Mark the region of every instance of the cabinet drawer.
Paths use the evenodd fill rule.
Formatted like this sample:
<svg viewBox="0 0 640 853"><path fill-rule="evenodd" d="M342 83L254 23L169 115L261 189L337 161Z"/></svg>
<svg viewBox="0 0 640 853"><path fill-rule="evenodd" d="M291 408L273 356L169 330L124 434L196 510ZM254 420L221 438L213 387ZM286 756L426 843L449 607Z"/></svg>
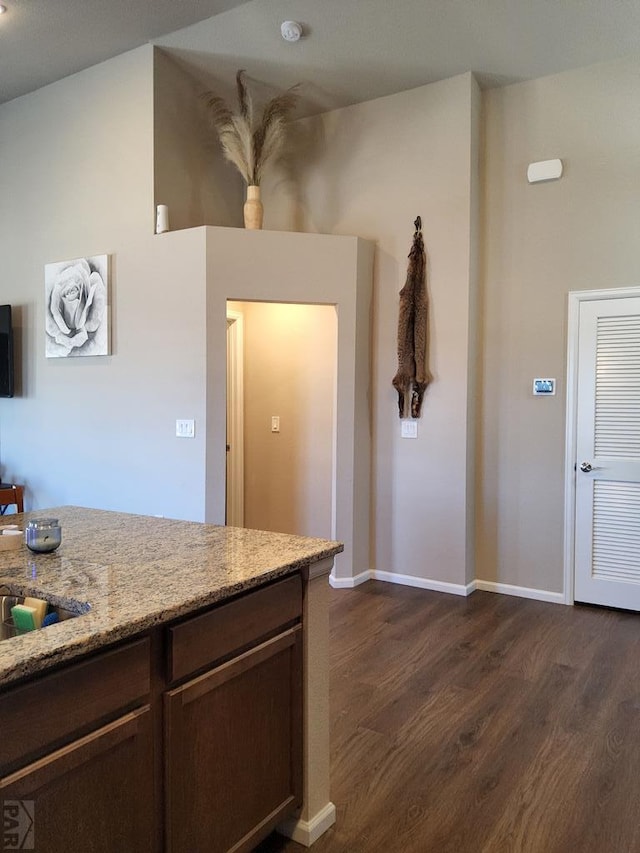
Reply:
<svg viewBox="0 0 640 853"><path fill-rule="evenodd" d="M0 694L0 773L5 773L43 753L47 747L60 744L107 717L146 699L150 691L150 640L145 638L101 654Z"/></svg>
<svg viewBox="0 0 640 853"><path fill-rule="evenodd" d="M168 629L168 673L170 681L175 681L260 640L287 624L300 618L302 611L302 583L299 575L294 575L271 585L246 594L240 598L185 621Z"/></svg>

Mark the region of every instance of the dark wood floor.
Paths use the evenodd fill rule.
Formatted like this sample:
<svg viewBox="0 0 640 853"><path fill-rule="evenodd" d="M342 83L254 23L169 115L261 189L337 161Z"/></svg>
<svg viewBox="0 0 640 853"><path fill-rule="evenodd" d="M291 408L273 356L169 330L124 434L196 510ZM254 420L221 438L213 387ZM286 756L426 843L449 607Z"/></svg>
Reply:
<svg viewBox="0 0 640 853"><path fill-rule="evenodd" d="M596 608L559 606L478 591L467 599L371 581L355 590L331 592L331 734L332 798L337 807L337 824L312 846L315 853L579 853L640 853L640 616ZM263 853L302 853L306 848L275 835L258 848Z"/></svg>

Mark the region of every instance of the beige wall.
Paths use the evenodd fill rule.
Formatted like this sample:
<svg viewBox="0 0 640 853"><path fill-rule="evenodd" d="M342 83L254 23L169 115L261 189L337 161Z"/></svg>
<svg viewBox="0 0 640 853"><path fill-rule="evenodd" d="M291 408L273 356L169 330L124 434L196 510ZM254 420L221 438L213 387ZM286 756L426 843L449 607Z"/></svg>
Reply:
<svg viewBox="0 0 640 853"><path fill-rule="evenodd" d="M236 171L221 158L216 134L208 124L202 95L204 88L179 65L176 60L158 48L154 48L154 183L155 203L168 205L171 231L203 225L242 225L243 183Z"/></svg>
<svg viewBox="0 0 640 853"><path fill-rule="evenodd" d="M639 285L638 228L640 221L640 112L638 105L640 63L628 61L600 65L485 93L485 171L483 293L483 393L479 423L480 479L478 497L478 576L483 579L560 592L563 585L563 463L564 457L567 296L568 291ZM566 169L561 181L528 186L526 175L528 162L560 157ZM559 390L554 398L533 398L530 391L533 377L556 376Z"/></svg>
<svg viewBox="0 0 640 853"><path fill-rule="evenodd" d="M146 46L0 107L1 160L0 253L3 261L0 300L16 306L19 388L16 398L0 400L1 461L3 478L26 484L26 504L29 509L70 503L196 519L204 517L204 440L198 433L193 441L175 439L175 419L192 417L203 425L205 412L205 253L194 251L198 233L153 236L153 105L152 50ZM44 264L99 253L112 255L111 307L112 355L98 358L46 359L44 349ZM170 248L167 236L175 238Z"/></svg>
<svg viewBox="0 0 640 853"><path fill-rule="evenodd" d="M294 534L330 538L332 533L332 502L334 407L337 347L336 306L246 302L229 304L242 313L244 321L244 400L245 526ZM274 414L280 417L280 433L271 433L271 418Z"/></svg>
<svg viewBox="0 0 640 853"><path fill-rule="evenodd" d="M473 548L469 547L468 527L473 526L473 459L467 456L474 372L470 370L475 286L474 208L478 203L475 176L477 172L479 91L471 74L336 111L299 123L298 133L301 155L287 179L278 179L265 186L265 227L361 235L378 243L374 279L372 414L374 475L372 514L374 529L374 567L379 571L454 584L461 590L473 574ZM395 392L390 383L396 369L396 338L398 294L404 283L415 215L422 215L428 259L432 385L427 392L417 440L401 439Z"/></svg>
<svg viewBox="0 0 640 853"><path fill-rule="evenodd" d="M362 512L370 493L374 569L462 587L474 578L560 592L562 585L562 544L566 303L568 290L638 285L637 225L640 220L640 114L637 108L639 61L606 64L484 93L480 300L476 288L478 110L481 98L471 74L299 122L300 158L291 175L265 184L266 227L359 235L377 242L372 325L373 383L369 389L365 370L369 328L354 343L358 357L338 367L339 390L361 432L367 429L362 413L371 410L374 477L369 491L367 441L347 448L357 472L346 507L357 514L351 566L368 569L368 520ZM74 503L219 521L223 457L214 406L224 385L223 362L207 328L223 334L221 300L267 298L258 272L270 263L290 271L274 286L283 300L339 301L332 256L304 269L308 235L285 245L273 231L250 236L239 229L199 229L155 237L154 202L170 203L173 227L239 217L239 203L228 168L219 199L203 183L208 155L190 150L197 119L187 103L194 85L167 56L157 60L154 90L152 48L146 46L0 107L0 185L5 203L0 209L1 299L15 306L19 396L0 402L0 460L3 478L26 482L29 508ZM98 359L48 360L44 358L43 267L46 262L104 252L112 254L112 356ZM404 281L413 218L422 214L428 255L432 384L427 393L417 441L401 440L393 388L398 293ZM558 156L566 165L560 182L529 187L525 177L528 162ZM357 280L366 280L371 261L360 240L343 249ZM558 378L557 397L533 399L530 380L542 374ZM177 417L196 418L196 440L175 439ZM351 318L369 316L368 294L364 290L345 307ZM476 496L476 549L471 546ZM477 375L483 390L474 411Z"/></svg>

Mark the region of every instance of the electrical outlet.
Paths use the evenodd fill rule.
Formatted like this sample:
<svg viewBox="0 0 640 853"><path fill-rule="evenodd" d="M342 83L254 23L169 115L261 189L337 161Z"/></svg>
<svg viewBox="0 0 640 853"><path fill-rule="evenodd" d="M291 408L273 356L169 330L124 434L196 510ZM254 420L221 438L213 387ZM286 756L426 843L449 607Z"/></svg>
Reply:
<svg viewBox="0 0 640 853"><path fill-rule="evenodd" d="M401 425L401 437L404 438L416 439L418 434L418 425L416 420L402 420Z"/></svg>
<svg viewBox="0 0 640 853"><path fill-rule="evenodd" d="M279 416L272 416L271 421L271 433L280 433L280 420Z"/></svg>
<svg viewBox="0 0 640 853"><path fill-rule="evenodd" d="M183 438L195 438L195 421L192 419L178 419L176 422L176 436Z"/></svg>

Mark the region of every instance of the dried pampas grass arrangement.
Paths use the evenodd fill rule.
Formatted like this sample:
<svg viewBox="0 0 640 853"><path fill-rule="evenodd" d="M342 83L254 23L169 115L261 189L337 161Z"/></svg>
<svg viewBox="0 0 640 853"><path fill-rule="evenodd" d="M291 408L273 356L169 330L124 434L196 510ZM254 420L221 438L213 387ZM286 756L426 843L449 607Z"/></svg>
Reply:
<svg viewBox="0 0 640 853"><path fill-rule="evenodd" d="M267 102L259 120L255 117L252 97L245 80L245 70L238 70L236 77L238 104L238 112L233 112L222 98L210 92L203 96L209 112L210 119L218 135L224 156L237 168L248 186L259 186L267 164L280 158L284 152L288 125L291 114L298 101L299 83Z"/></svg>

